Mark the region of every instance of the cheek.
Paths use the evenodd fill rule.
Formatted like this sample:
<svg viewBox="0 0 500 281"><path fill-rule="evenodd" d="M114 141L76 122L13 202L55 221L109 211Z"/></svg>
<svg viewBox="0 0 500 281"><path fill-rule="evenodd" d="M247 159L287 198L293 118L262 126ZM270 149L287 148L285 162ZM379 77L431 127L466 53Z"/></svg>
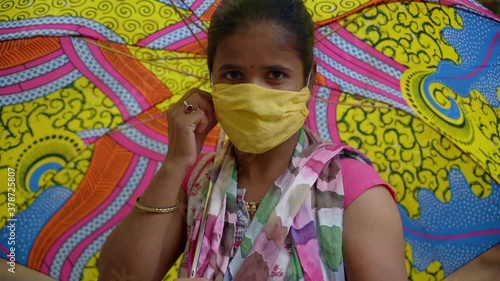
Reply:
<svg viewBox="0 0 500 281"><path fill-rule="evenodd" d="M220 83L221 83L221 73L219 71L215 71L211 73L211 81L213 85Z"/></svg>
<svg viewBox="0 0 500 281"><path fill-rule="evenodd" d="M304 78L303 75L299 75L301 76L298 76L294 79L293 84L295 88L296 91L300 91L301 90L305 87L306 87L307 83Z"/></svg>

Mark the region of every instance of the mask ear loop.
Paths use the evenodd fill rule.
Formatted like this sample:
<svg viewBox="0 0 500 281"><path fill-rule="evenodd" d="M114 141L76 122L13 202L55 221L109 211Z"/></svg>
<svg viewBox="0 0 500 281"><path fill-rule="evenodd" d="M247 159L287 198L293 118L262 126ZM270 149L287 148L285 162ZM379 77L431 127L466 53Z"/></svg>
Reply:
<svg viewBox="0 0 500 281"><path fill-rule="evenodd" d="M308 75L307 81L306 88L309 88L309 86L312 74L312 69L311 69Z"/></svg>

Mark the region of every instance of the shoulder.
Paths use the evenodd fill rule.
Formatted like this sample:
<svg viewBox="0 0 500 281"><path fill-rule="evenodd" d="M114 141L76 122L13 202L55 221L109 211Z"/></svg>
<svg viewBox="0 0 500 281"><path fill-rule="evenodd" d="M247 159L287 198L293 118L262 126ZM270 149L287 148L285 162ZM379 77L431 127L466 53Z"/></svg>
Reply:
<svg viewBox="0 0 500 281"><path fill-rule="evenodd" d="M351 203L368 190L374 187L383 187L393 199L396 203L396 196L395 192L391 186L385 182L372 165L371 161L363 152L344 144L336 144L325 142L313 144L314 150L320 147L329 147L326 149L338 151L339 159L339 166L341 173L344 192L344 208L347 208ZM331 161L323 168L330 170L337 167L329 167L332 165L336 165L335 161Z"/></svg>
<svg viewBox="0 0 500 281"><path fill-rule="evenodd" d="M372 188L377 186L382 187L391 195L394 201L396 201L396 195L394 189L384 181L374 167L368 163L352 157L345 156L340 158L340 163L345 195L344 204L344 208L346 208L363 193Z"/></svg>
<svg viewBox="0 0 500 281"><path fill-rule="evenodd" d="M314 153L323 159L326 151L334 152L338 157L334 162L333 158L326 162L321 174L336 175L340 169L342 178L344 201L344 209L348 207L351 203L368 190L376 186L384 187L387 193L392 197L394 202L396 202L396 198L394 190L385 182L374 168L370 159L360 151L345 144L338 144L322 141L313 140L301 156L307 158Z"/></svg>

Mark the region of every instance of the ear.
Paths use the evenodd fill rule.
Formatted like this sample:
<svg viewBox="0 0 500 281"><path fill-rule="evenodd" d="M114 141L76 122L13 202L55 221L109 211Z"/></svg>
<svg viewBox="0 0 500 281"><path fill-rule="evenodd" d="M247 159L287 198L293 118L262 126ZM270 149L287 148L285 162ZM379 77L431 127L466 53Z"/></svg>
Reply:
<svg viewBox="0 0 500 281"><path fill-rule="evenodd" d="M311 69L311 75L310 75L308 83L310 92L312 93L316 85L316 81L317 67L317 63L315 62L313 62Z"/></svg>

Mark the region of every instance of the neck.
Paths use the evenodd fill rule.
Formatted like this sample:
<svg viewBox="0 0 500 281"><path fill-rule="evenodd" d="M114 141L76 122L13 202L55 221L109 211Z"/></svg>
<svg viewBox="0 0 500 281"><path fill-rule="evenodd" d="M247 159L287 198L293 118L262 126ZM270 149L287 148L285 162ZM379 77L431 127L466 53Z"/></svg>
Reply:
<svg viewBox="0 0 500 281"><path fill-rule="evenodd" d="M283 172L288 166L294 153L300 132L300 130L283 143L272 149L262 154L253 154L242 152L235 148L235 155L238 165L238 178L244 178L251 181L256 180L261 180L266 181L271 180L274 182Z"/></svg>

